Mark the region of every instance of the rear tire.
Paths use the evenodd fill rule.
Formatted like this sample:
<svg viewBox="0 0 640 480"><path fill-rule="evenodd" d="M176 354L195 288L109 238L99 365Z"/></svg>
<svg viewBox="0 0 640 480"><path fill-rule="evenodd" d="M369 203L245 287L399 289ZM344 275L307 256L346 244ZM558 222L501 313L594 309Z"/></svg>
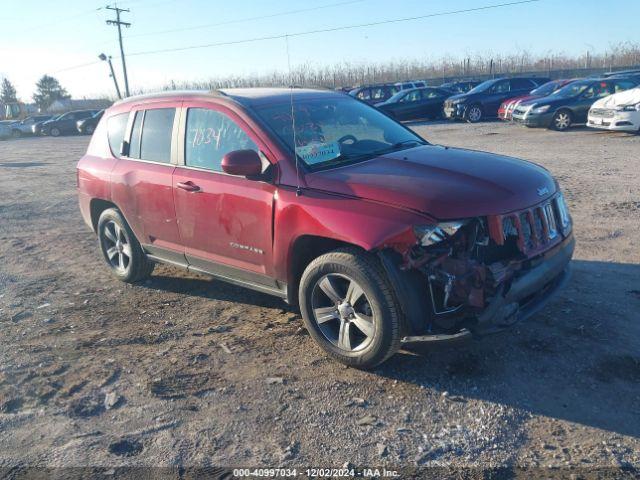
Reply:
<svg viewBox="0 0 640 480"><path fill-rule="evenodd" d="M15 138L20 138L22 136L22 132L19 130L16 129L12 130L12 137Z"/></svg>
<svg viewBox="0 0 640 480"><path fill-rule="evenodd" d="M565 131L571 127L573 121L573 117L570 111L566 110L560 110L554 114L551 124L551 129L558 131Z"/></svg>
<svg viewBox="0 0 640 480"><path fill-rule="evenodd" d="M318 257L307 266L301 278L299 290L299 302L305 325L311 336L331 357L346 365L364 369L373 368L395 354L400 347L401 324L400 309L389 284L376 258L369 254L353 248L342 248Z"/></svg>
<svg viewBox="0 0 640 480"><path fill-rule="evenodd" d="M465 112L465 120L471 123L477 123L484 119L483 118L484 114L481 106L477 104L473 104Z"/></svg>
<svg viewBox="0 0 640 480"><path fill-rule="evenodd" d="M113 208L104 211L99 217L97 228L99 244L105 260L113 275L120 280L129 283L133 283L149 277L154 267L154 263L148 260L138 241L122 215L117 209Z"/></svg>

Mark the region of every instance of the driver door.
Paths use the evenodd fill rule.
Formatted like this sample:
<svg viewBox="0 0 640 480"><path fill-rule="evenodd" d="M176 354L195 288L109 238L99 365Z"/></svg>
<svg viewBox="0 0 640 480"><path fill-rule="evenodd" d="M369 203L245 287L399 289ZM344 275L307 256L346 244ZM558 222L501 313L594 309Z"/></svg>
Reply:
<svg viewBox="0 0 640 480"><path fill-rule="evenodd" d="M510 80L506 79L498 82L492 86L489 93L483 102L483 108L486 116L490 117L497 116L497 112L502 102L511 96L511 87Z"/></svg>
<svg viewBox="0 0 640 480"><path fill-rule="evenodd" d="M222 169L221 162L225 154L237 150L254 149L262 156L265 170L270 164L262 152L267 150L256 135L236 114L225 107L208 103L186 103L182 113L181 158L173 176L173 195L179 231L187 261L191 267L208 273L264 286L268 289L277 289L278 285L273 278L272 220L275 185L264 181L226 174Z"/></svg>

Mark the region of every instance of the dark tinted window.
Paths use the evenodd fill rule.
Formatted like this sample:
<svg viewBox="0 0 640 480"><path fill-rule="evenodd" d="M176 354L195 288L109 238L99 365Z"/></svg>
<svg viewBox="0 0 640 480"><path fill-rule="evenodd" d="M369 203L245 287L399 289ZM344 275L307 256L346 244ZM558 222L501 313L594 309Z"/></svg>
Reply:
<svg viewBox="0 0 640 480"><path fill-rule="evenodd" d="M140 158L140 147L141 131L142 123L144 116L144 111L137 111L135 117L134 124L132 130L128 156L132 158Z"/></svg>
<svg viewBox="0 0 640 480"><path fill-rule="evenodd" d="M92 111L84 111L80 112L76 112L75 117L77 119L81 119L91 117L96 112Z"/></svg>
<svg viewBox="0 0 640 480"><path fill-rule="evenodd" d="M536 85L531 81L527 79L513 79L511 80L512 90L522 90L533 89Z"/></svg>
<svg viewBox="0 0 640 480"><path fill-rule="evenodd" d="M496 82L490 89L491 93L502 93L509 92L510 90L510 81L508 80L503 80Z"/></svg>
<svg viewBox="0 0 640 480"><path fill-rule="evenodd" d="M237 150L245 150L250 149L259 152L258 147L240 127L227 116L217 111L199 108L189 108L187 116L185 151L185 164L190 166L209 169L215 171L222 171L221 164L222 159L227 153Z"/></svg>
<svg viewBox="0 0 640 480"><path fill-rule="evenodd" d="M416 102L422 99L421 91L419 90L414 90L407 93L401 100L400 98L400 102Z"/></svg>
<svg viewBox="0 0 640 480"><path fill-rule="evenodd" d="M108 139L111 151L114 156L119 157L121 150L121 145L124 138L124 135L128 119L128 113L123 113L121 114L115 115L109 118L107 122L107 131Z"/></svg>
<svg viewBox="0 0 640 480"><path fill-rule="evenodd" d="M614 82L615 88L615 93L621 92L635 87L636 86L636 82L629 80L617 80Z"/></svg>
<svg viewBox="0 0 640 480"><path fill-rule="evenodd" d="M143 124L141 145L140 150L140 159L169 163L171 159L171 143L175 110L172 108L165 108L161 109L154 109L146 111Z"/></svg>
<svg viewBox="0 0 640 480"><path fill-rule="evenodd" d="M363 89L357 94L357 98L363 100L367 100L371 98L370 91L370 89Z"/></svg>

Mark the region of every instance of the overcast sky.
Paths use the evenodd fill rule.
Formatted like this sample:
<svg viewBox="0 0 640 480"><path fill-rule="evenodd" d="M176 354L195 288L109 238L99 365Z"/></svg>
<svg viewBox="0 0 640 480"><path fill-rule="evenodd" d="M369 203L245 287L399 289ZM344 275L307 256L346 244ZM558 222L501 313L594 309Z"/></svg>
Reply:
<svg viewBox="0 0 640 480"><path fill-rule="evenodd" d="M508 2L514 0L355 0L289 0L269 1L247 0L123 0L117 4L132 11L123 15L123 19L133 25L124 31L131 90L158 88L172 80L201 80L209 78L287 70L286 41L280 39L159 54L134 55L151 50L231 41L415 16ZM420 58L437 59L444 55L461 56L476 53L513 53L521 49L540 54L550 52L583 53L587 50L603 52L610 44L625 41L640 42L640 0L543 0L538 2L470 13L290 38L291 63L333 64L339 62L381 61ZM45 73L55 76L74 97L113 95L113 87L105 62L98 62L97 55L102 52L113 56L117 75L121 74L116 28L104 22L114 14L103 8L106 3L93 0L68 0L61 2L46 0L23 0L2 8L3 25L0 44L0 76L7 76L15 85L22 100L30 101L36 80ZM94 62L98 63L81 68L65 69Z"/></svg>

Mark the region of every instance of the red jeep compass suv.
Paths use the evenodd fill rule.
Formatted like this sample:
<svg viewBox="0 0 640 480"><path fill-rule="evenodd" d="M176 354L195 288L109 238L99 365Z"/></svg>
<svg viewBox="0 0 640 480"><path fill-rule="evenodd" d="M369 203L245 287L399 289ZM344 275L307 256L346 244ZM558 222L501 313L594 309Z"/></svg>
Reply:
<svg viewBox="0 0 640 480"><path fill-rule="evenodd" d="M97 234L104 259L115 276L130 283L148 277L156 262L164 262L284 298L299 306L310 335L333 357L351 366L372 367L389 358L404 343L448 339L500 330L538 310L566 279L574 247L571 219L557 183L545 169L531 163L498 155L433 145L375 109L342 93L300 89L233 89L210 92L166 93L125 99L108 109L99 123L87 151L78 164L79 205L85 221Z"/></svg>

